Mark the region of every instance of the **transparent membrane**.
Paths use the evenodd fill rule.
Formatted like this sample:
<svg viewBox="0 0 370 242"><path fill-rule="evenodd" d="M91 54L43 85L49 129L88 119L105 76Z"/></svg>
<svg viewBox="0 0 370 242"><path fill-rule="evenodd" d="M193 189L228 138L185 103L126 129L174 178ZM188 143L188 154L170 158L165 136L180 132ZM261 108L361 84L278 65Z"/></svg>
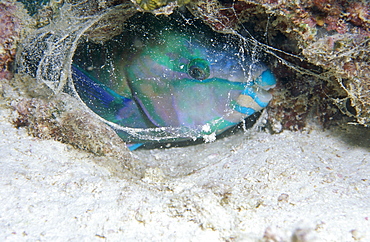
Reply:
<svg viewBox="0 0 370 242"><path fill-rule="evenodd" d="M280 57L279 53L296 58L298 57L259 42L241 24L237 30L232 27L216 32L202 22L200 10L195 14L196 10L192 9L192 15L181 9L171 17L163 16L143 18L150 13L134 15L138 12L135 6L130 3L114 6L110 6L102 10L95 6L90 2L82 2L75 4L65 4L60 11L60 17L53 23L36 31L23 44L18 61L18 71L29 74L52 89L56 94L65 91L73 94L91 109L102 120L111 126L125 139L130 142L157 141L175 141L187 139L194 139L220 133L238 123L251 114L250 110L244 108L249 105L250 98L255 103L252 109L256 112L266 106L271 97L268 91L275 83L267 85L259 78L268 68L262 63L267 55L275 56L283 63L300 72L313 75L317 74L292 64ZM160 56L160 49L166 46L162 41L161 36L165 35L165 31L158 35L158 26L151 24L154 18L162 19L163 24L167 24L166 19L170 19L173 26L181 32L180 38L196 39L194 50L209 49L211 58L206 60L216 64L227 54L233 56L229 62L237 63L226 72L220 67L218 73L213 73L215 78L229 81L228 85L239 83L244 86L236 88L237 94L229 92L223 93L227 101L222 104L228 104L223 109L229 108L229 110L209 121L192 124L192 120L175 125L163 120L163 116L156 118L157 110L152 103L145 99L146 95L140 83L132 83L130 75L144 81L149 76L140 76L141 67L135 71L133 66L131 72L127 74L127 66L131 66L129 61L140 62L140 58L135 57L135 51L139 52L149 46L156 57ZM111 90L121 98L133 99L136 103L148 103L137 108L140 116L148 115L137 126L119 122L112 117L113 113L116 117L120 110L116 109L106 112L101 109L107 102L97 104L87 99L95 94L89 94L88 89L76 88L76 78L88 76L95 84L102 85ZM177 68L185 67L193 69L191 76L201 83L209 77L209 71L197 68L204 62L192 59L179 64ZM170 76L177 72L172 66L165 74ZM73 66L77 67L82 72L73 76ZM203 112L195 113L192 117L201 116ZM126 56L130 58L119 60L119 56ZM189 67L189 63L196 63L195 67ZM132 96L137 95L144 93L141 98ZM200 110L211 110L208 106ZM161 83L165 85L171 85L167 82ZM147 89L154 86L146 85ZM109 92L112 98L116 96ZM221 126L211 126L216 123ZM170 96L175 93L166 93ZM129 83L123 85L116 83ZM203 97L202 102L207 99Z"/></svg>

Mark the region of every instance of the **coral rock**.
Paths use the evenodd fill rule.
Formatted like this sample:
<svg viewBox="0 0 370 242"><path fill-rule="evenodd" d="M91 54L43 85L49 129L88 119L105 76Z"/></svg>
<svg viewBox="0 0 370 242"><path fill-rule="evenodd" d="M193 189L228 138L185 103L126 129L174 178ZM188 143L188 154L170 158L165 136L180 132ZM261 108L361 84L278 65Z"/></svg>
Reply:
<svg viewBox="0 0 370 242"><path fill-rule="evenodd" d="M11 2L3 1L0 5L0 79L11 79L13 75L12 74L12 68L11 66L14 60L15 55L16 51L16 45L19 38L20 30L20 22L19 18L15 15L17 10L17 6Z"/></svg>

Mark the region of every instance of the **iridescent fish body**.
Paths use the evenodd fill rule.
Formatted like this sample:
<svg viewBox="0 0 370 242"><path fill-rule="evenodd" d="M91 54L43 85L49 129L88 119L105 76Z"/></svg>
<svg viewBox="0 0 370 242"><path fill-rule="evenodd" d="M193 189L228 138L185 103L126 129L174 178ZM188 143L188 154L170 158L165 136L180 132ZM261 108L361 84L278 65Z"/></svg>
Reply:
<svg viewBox="0 0 370 242"><path fill-rule="evenodd" d="M276 85L275 78L265 65L259 62L253 62L252 58L240 52L242 46L232 36L216 33L208 34L197 27L173 24L167 23L164 19L153 18L152 23L156 31L146 38L130 37L131 43L116 51L105 66L110 71L102 71L93 73L82 69L81 65L77 63L72 66L74 86L79 96L89 108L113 126L122 139L130 143L165 142L179 141L217 135L241 122L242 120L267 106L272 97L268 90Z"/></svg>

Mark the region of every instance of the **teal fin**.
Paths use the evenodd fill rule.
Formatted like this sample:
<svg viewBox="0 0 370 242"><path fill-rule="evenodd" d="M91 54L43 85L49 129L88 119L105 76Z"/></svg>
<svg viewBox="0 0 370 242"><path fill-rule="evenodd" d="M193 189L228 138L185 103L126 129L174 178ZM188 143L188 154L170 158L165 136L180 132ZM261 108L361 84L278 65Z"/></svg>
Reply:
<svg viewBox="0 0 370 242"><path fill-rule="evenodd" d="M143 145L142 143L137 143L135 144L126 144L127 148L128 147L130 151L134 151L135 150Z"/></svg>
<svg viewBox="0 0 370 242"><path fill-rule="evenodd" d="M87 73L76 65L72 65L72 74L74 85L79 96L89 108L100 116L108 121L115 123L124 127L141 128L147 128L148 126L146 121L143 117L143 115L140 109L134 100L120 95L93 78Z"/></svg>

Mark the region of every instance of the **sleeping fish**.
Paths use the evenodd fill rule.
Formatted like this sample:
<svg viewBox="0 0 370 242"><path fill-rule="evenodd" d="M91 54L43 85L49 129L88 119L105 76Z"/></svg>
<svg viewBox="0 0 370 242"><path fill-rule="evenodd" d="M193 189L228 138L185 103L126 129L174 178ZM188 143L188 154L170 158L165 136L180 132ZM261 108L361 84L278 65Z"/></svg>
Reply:
<svg viewBox="0 0 370 242"><path fill-rule="evenodd" d="M72 65L72 75L74 87L81 100L94 112L114 128L118 135L126 142L138 145L130 145L132 150L144 143L162 142L173 142L203 138L208 141L228 129L233 127L249 116L261 110L267 106L272 97L268 91L275 86L276 81L272 73L264 64L241 52L243 47L234 36L206 31L198 26L171 24L171 17L151 17L152 28L147 29L145 33L152 32L139 37L137 32L128 38L124 33L121 38L126 43L114 51L105 65L108 71L99 70L95 75L85 67L81 61Z"/></svg>

